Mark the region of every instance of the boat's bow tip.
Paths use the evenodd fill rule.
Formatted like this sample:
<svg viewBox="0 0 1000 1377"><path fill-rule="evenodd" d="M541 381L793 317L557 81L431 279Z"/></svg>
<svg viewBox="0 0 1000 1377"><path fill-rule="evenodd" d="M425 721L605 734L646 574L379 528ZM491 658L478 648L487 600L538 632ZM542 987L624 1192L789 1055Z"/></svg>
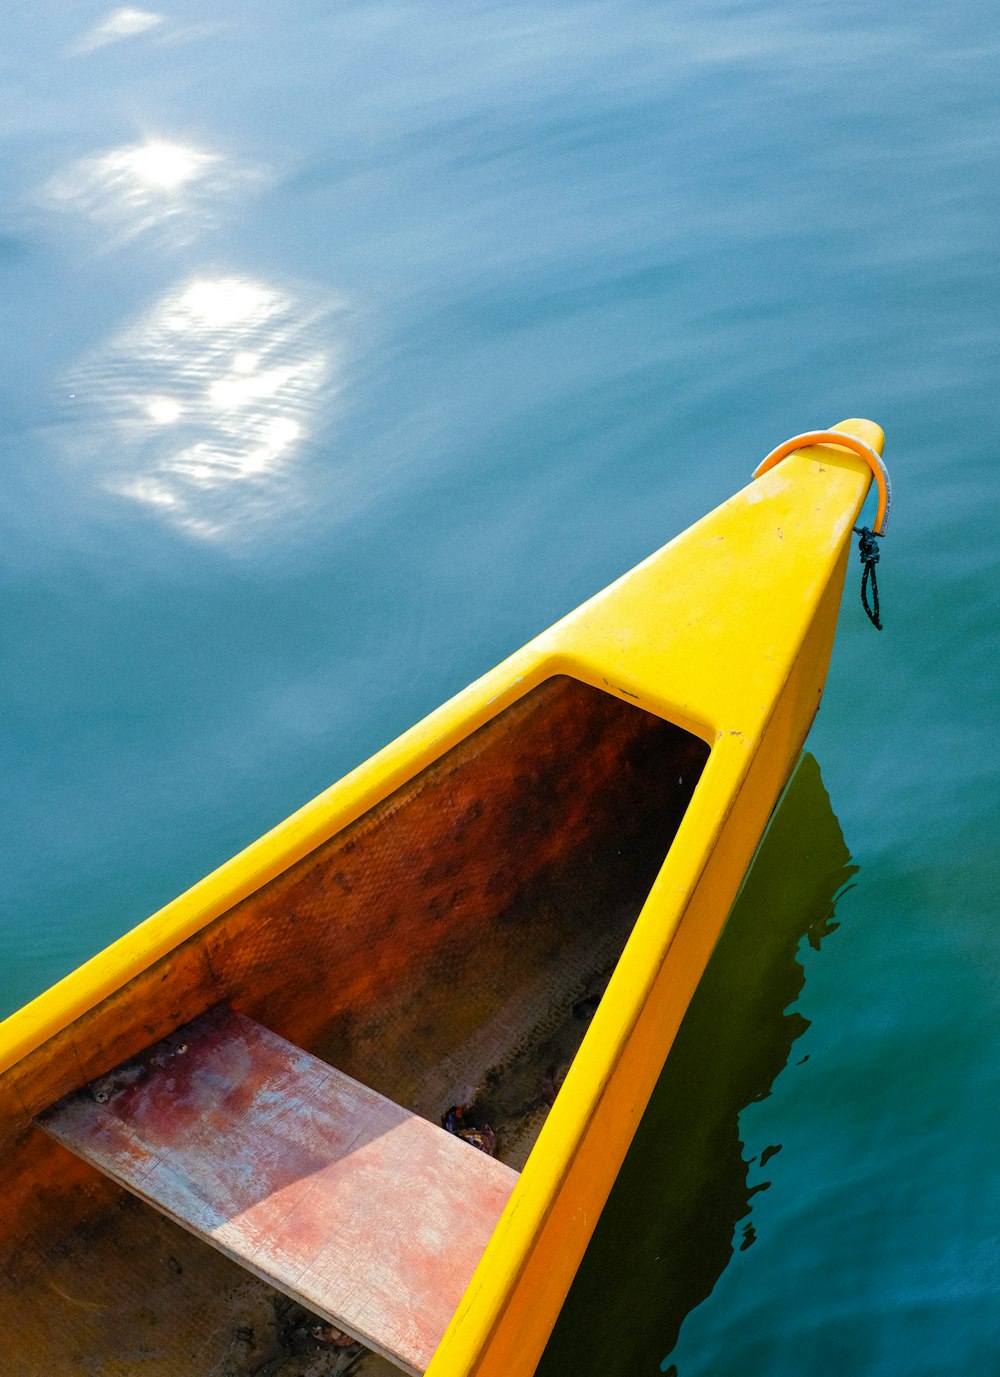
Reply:
<svg viewBox="0 0 1000 1377"><path fill-rule="evenodd" d="M881 455L884 450L885 437L883 429L875 422L862 418L849 418L838 423L833 429L849 434L860 440Z"/></svg>

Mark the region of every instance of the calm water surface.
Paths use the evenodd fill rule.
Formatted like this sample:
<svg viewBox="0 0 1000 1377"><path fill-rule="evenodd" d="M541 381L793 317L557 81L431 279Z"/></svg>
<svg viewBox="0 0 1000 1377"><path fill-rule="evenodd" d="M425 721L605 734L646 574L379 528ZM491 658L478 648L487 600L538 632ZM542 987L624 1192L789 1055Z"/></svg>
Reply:
<svg viewBox="0 0 1000 1377"><path fill-rule="evenodd" d="M84 0L8 5L0 22L3 546L2 1005L13 1008L186 886L516 646L743 484L757 458L788 433L860 414L884 424L898 498L881 568L885 633L864 621L852 568L830 681L807 762L782 810L604 1218L542 1368L547 1373L702 1376L1000 1373L998 1195L995 669L1000 176L1000 17L988 3L544 3L178 3L114 10Z"/></svg>

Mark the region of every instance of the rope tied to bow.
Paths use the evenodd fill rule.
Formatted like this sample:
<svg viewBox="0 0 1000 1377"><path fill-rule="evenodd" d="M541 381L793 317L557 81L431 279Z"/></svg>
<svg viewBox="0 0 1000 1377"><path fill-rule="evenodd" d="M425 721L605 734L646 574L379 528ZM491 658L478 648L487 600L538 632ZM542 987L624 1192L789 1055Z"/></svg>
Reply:
<svg viewBox="0 0 1000 1377"><path fill-rule="evenodd" d="M833 429L829 430L804 432L789 439L770 452L754 471L752 477L756 479L796 451L807 446L830 444L847 448L867 463L875 480L878 493L877 508L872 530L868 527L852 528L859 536L859 550L863 565L861 596L862 605L874 627L880 631L884 628L880 618L879 596L875 569L880 557L878 538L887 534L891 509L891 486L888 471L880 454L865 442L850 433Z"/></svg>
<svg viewBox="0 0 1000 1377"><path fill-rule="evenodd" d="M858 547L863 566L863 572L861 588L861 600L865 611L874 627L881 631L883 627L880 617L879 595L875 568L880 558L878 537L866 526L859 528L854 526L853 530L859 537ZM869 586L873 604L869 604L868 596Z"/></svg>

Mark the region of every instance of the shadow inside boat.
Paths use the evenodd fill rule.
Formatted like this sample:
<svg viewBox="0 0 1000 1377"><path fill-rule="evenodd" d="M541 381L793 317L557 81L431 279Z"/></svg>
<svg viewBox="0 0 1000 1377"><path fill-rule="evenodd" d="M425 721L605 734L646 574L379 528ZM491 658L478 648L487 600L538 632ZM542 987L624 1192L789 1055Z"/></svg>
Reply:
<svg viewBox="0 0 1000 1377"><path fill-rule="evenodd" d="M767 1094L809 1022L799 1011L786 1012L801 991L806 976L795 955L803 937L815 948L837 925L832 919L837 898L855 871L814 757L803 756L770 824L719 943L693 999L537 1371L536 1377L657 1371L675 1346L683 1318L709 1295L736 1250L752 1242L751 1197L761 1186L751 1187L739 1127L739 1111Z"/></svg>

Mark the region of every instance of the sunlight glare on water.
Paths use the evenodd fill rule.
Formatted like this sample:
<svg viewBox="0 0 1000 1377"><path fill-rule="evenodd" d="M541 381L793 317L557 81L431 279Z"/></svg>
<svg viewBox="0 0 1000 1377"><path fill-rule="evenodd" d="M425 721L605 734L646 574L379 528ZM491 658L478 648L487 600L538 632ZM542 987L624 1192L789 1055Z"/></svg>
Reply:
<svg viewBox="0 0 1000 1377"><path fill-rule="evenodd" d="M262 170L232 165L216 154L159 139L152 139L79 160L54 175L44 189L43 201L55 209L82 215L113 235L112 243L118 246L134 236L169 227L173 238L180 242L191 239L223 205L227 205L239 194L245 194L263 178Z"/></svg>
<svg viewBox="0 0 1000 1377"><path fill-rule="evenodd" d="M145 33L163 23L165 17L161 14L130 7L124 7L111 11L72 45L71 52L75 55L84 55L110 44Z"/></svg>
<svg viewBox="0 0 1000 1377"><path fill-rule="evenodd" d="M328 417L337 386L336 363L340 343L330 329L331 309L305 308L286 294L256 281L228 277L193 281L173 291L68 377L65 389L76 404L66 437L70 449L82 450L103 469L100 480L107 492L141 502L192 536L220 538L237 522L245 524L294 499L294 456L321 401Z"/></svg>

